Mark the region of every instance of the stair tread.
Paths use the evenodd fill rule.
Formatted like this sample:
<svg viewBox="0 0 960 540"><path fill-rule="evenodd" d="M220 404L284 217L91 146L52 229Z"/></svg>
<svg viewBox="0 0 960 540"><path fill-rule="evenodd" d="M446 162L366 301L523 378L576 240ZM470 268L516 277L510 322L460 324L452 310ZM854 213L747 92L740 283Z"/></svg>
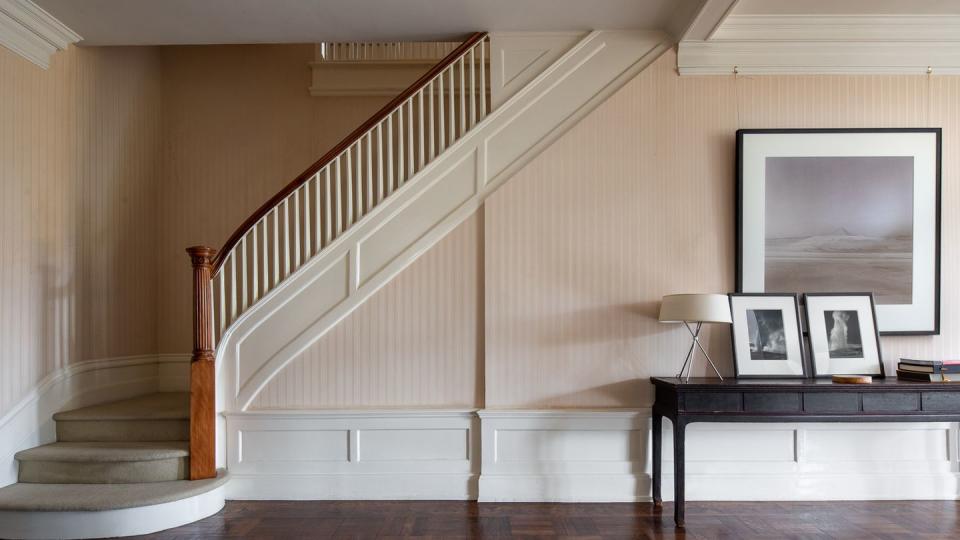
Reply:
<svg viewBox="0 0 960 540"><path fill-rule="evenodd" d="M0 489L0 511L102 511L161 504L199 495L223 485L229 478L225 470L220 470L216 478L196 481L185 480L129 484L38 484L18 483Z"/></svg>
<svg viewBox="0 0 960 540"><path fill-rule="evenodd" d="M158 442L58 442L36 447L18 452L14 458L20 461L95 462L121 462L150 461L181 458L189 456L189 441L160 441Z"/></svg>
<svg viewBox="0 0 960 540"><path fill-rule="evenodd" d="M56 413L52 416L55 421L88 421L111 420L189 420L189 393L183 392L163 392L150 394L129 399L91 406Z"/></svg>

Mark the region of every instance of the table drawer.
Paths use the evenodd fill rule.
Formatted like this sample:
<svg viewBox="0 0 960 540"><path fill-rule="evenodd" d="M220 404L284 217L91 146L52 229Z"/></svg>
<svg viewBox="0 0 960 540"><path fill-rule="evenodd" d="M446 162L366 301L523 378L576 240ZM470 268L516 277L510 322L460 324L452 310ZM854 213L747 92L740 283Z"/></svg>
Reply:
<svg viewBox="0 0 960 540"><path fill-rule="evenodd" d="M920 410L920 392L897 392L895 393L879 393L877 394L865 393L862 396L863 412L908 412Z"/></svg>
<svg viewBox="0 0 960 540"><path fill-rule="evenodd" d="M742 398L742 394L738 392L702 392L688 394L684 396L684 410L691 412L737 412L741 410Z"/></svg>
<svg viewBox="0 0 960 540"><path fill-rule="evenodd" d="M745 393L743 396L743 403L744 411L758 413L768 412L772 413L797 412L801 411L801 401L799 393Z"/></svg>
<svg viewBox="0 0 960 540"><path fill-rule="evenodd" d="M922 407L924 411L949 412L960 412L960 394L952 392L922 392Z"/></svg>
<svg viewBox="0 0 960 540"><path fill-rule="evenodd" d="M843 413L858 412L860 409L860 396L858 393L838 392L808 392L803 395L804 411L810 413Z"/></svg>

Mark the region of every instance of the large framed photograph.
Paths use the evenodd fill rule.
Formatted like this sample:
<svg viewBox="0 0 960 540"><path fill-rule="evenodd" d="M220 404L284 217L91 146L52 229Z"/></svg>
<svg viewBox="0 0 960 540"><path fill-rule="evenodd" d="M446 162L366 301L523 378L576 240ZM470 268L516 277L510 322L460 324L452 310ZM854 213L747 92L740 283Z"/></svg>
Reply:
<svg viewBox="0 0 960 540"><path fill-rule="evenodd" d="M815 376L848 375L868 375L883 377L884 373L879 338L875 317L875 307L873 295L869 293L806 293L804 297L809 332L812 370Z"/></svg>
<svg viewBox="0 0 960 540"><path fill-rule="evenodd" d="M940 128L913 128L905 129L829 129L741 130L737 132L738 203L737 230L737 292L789 291L814 292L872 291L876 299L877 324L882 334L939 334L941 132Z"/></svg>
<svg viewBox="0 0 960 540"><path fill-rule="evenodd" d="M735 374L737 378L764 377L802 378L806 376L800 325L798 299L796 294L750 293L730 294L730 301L732 321L731 330L735 356Z"/></svg>

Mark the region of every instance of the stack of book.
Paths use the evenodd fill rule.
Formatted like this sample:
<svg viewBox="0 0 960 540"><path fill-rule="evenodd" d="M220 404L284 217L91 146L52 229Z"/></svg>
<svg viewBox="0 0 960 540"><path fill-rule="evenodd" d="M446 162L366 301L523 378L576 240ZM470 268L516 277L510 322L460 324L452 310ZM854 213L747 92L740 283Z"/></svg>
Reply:
<svg viewBox="0 0 960 540"><path fill-rule="evenodd" d="M935 382L945 382L960 381L960 360L918 360L902 358L898 364L897 373L897 378L902 379L916 381Z"/></svg>

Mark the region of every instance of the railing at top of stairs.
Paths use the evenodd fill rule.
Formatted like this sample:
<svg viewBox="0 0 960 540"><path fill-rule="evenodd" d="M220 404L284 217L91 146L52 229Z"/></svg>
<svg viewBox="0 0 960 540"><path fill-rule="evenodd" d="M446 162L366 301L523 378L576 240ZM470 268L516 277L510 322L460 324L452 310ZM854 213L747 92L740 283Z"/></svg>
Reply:
<svg viewBox="0 0 960 540"><path fill-rule="evenodd" d="M190 479L215 477L215 345L238 318L395 192L487 115L489 103L488 34L475 33L259 208L237 228L220 250L205 246L188 247L193 267L193 318L194 348L191 365Z"/></svg>

